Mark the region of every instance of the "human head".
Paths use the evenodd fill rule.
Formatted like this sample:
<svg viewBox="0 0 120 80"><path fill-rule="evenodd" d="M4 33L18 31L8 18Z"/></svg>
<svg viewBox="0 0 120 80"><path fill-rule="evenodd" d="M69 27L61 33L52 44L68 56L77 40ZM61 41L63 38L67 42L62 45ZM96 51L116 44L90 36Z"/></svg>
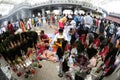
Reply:
<svg viewBox="0 0 120 80"><path fill-rule="evenodd" d="M90 13L87 14L90 15Z"/></svg>
<svg viewBox="0 0 120 80"><path fill-rule="evenodd" d="M63 35L61 34L63 34L63 29L59 29L59 34Z"/></svg>
<svg viewBox="0 0 120 80"><path fill-rule="evenodd" d="M8 24L10 24L10 21L8 21Z"/></svg>
<svg viewBox="0 0 120 80"><path fill-rule="evenodd" d="M44 30L41 30L40 35L44 35Z"/></svg>

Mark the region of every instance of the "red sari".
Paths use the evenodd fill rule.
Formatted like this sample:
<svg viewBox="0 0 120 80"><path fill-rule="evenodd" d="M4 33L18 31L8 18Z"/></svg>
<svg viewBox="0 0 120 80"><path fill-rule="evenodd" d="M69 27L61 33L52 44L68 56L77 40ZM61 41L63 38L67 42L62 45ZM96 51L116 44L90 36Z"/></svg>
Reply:
<svg viewBox="0 0 120 80"><path fill-rule="evenodd" d="M8 24L7 29L7 30L11 32L11 34L14 34L14 29L12 24Z"/></svg>
<svg viewBox="0 0 120 80"><path fill-rule="evenodd" d="M100 46L100 40L98 38L94 40L93 43L92 47L97 48Z"/></svg>
<svg viewBox="0 0 120 80"><path fill-rule="evenodd" d="M107 55L109 51L109 47L107 46L105 46L101 52L98 54L101 55L103 58L104 60Z"/></svg>

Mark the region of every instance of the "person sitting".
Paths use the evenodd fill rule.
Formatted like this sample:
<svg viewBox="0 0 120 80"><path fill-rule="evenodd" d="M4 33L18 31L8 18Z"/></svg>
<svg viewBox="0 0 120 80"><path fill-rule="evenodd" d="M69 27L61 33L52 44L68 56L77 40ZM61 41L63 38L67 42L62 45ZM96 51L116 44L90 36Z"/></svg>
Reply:
<svg viewBox="0 0 120 80"><path fill-rule="evenodd" d="M49 47L49 39L48 35L44 33L44 30L41 30L39 38L40 40L40 44L39 42L36 46L38 49L38 54L43 54L44 50L46 50L47 47Z"/></svg>
<svg viewBox="0 0 120 80"><path fill-rule="evenodd" d="M45 34L43 29L42 31L41 29L40 36L40 42L49 43L49 39L48 35Z"/></svg>

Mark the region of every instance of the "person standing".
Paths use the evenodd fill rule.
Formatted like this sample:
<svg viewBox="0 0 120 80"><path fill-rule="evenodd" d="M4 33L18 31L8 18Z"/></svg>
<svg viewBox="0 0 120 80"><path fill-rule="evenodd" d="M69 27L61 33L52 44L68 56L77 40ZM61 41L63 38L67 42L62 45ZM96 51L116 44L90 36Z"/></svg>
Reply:
<svg viewBox="0 0 120 80"><path fill-rule="evenodd" d="M60 19L58 25L59 23L59 28L62 29L64 29L64 26L67 21L67 16L64 16L64 17Z"/></svg>
<svg viewBox="0 0 120 80"><path fill-rule="evenodd" d="M13 26L10 21L8 21L7 30L10 31L11 34L14 34L14 30Z"/></svg>
<svg viewBox="0 0 120 80"><path fill-rule="evenodd" d="M26 32L25 26L23 20L24 19L20 19L20 27L22 30L22 32Z"/></svg>
<svg viewBox="0 0 120 80"><path fill-rule="evenodd" d="M84 26L85 30L90 30L90 28L91 28L93 24L93 20L91 16L90 17L90 13L88 13L88 15L84 17L84 21L85 27Z"/></svg>
<svg viewBox="0 0 120 80"><path fill-rule="evenodd" d="M99 31L100 34L104 34L105 27L104 22L105 21L101 20Z"/></svg>
<svg viewBox="0 0 120 80"><path fill-rule="evenodd" d="M27 22L27 29L30 30L32 28L31 19L29 18Z"/></svg>

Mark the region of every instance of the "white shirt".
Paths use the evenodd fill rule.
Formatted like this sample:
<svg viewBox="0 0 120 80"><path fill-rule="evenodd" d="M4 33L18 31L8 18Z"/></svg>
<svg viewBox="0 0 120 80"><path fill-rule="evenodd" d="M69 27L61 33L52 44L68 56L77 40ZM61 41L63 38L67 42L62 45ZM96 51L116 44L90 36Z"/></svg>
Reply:
<svg viewBox="0 0 120 80"><path fill-rule="evenodd" d="M55 35L53 42L54 40L54 42L57 41L58 38L63 38L68 41L67 36L65 34L61 35L58 33Z"/></svg>
<svg viewBox="0 0 120 80"><path fill-rule="evenodd" d="M30 20L28 20L27 23L27 29L33 28L32 27L32 25Z"/></svg>
<svg viewBox="0 0 120 80"><path fill-rule="evenodd" d="M74 29L76 27L76 23L73 19L70 23L73 27Z"/></svg>
<svg viewBox="0 0 120 80"><path fill-rule="evenodd" d="M91 16L89 15L88 15L84 17L85 25L86 27L90 28L92 26L93 22L93 20Z"/></svg>
<svg viewBox="0 0 120 80"><path fill-rule="evenodd" d="M117 28L117 33L116 33L119 37L120 35L120 27Z"/></svg>

